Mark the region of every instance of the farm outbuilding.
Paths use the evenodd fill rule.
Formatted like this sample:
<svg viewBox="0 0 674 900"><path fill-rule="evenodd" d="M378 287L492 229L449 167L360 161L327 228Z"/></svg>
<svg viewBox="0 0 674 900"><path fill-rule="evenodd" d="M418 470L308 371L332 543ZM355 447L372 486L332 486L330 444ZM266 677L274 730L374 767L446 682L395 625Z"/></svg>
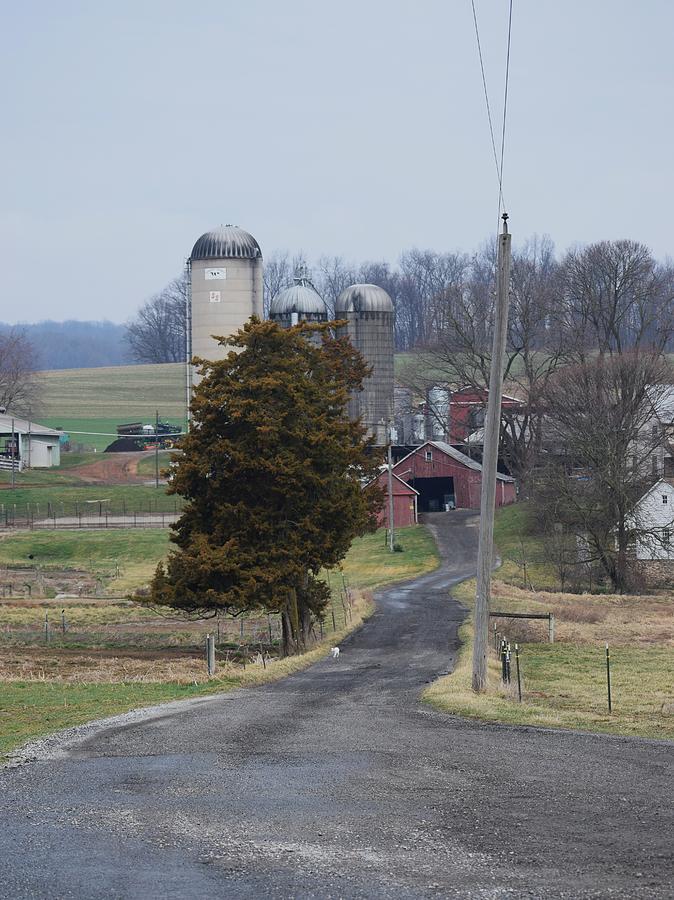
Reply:
<svg viewBox="0 0 674 900"><path fill-rule="evenodd" d="M393 474L392 480L393 484L393 510L394 530L418 524L418 515L417 504L418 492L405 481ZM385 491L385 502L378 518L378 526L389 528L388 472L384 470L377 479L377 484Z"/></svg>
<svg viewBox="0 0 674 900"><path fill-rule="evenodd" d="M0 467L11 470L13 458L16 470L20 471L25 468L46 468L60 465L60 438L62 433L54 429L8 414L1 414L0 419Z"/></svg>
<svg viewBox="0 0 674 900"><path fill-rule="evenodd" d="M446 443L438 441L428 441L398 461L393 470L395 474L418 492L418 508L420 512L432 512L455 508L479 509L482 477L482 465ZM509 476L497 473L496 506L502 506L515 502L516 496L515 480Z"/></svg>

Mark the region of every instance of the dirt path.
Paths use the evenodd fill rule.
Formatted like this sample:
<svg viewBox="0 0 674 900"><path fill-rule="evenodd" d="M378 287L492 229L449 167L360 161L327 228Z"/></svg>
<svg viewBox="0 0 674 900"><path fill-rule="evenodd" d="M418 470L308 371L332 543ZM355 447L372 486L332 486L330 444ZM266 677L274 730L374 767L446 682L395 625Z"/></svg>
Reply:
<svg viewBox="0 0 674 900"><path fill-rule="evenodd" d="M447 595L452 584L475 571L476 518L457 512L433 517L445 563L442 570L380 593L374 618L344 643L339 659L329 659L276 684L133 714L46 744L36 762L1 774L0 854L5 862L0 892L2 898L205 898L495 898L531 896L549 898L671 898L674 880L672 778L673 743L487 725L441 714L418 703L424 684L452 667L463 609Z"/></svg>
<svg viewBox="0 0 674 900"><path fill-rule="evenodd" d="M74 467L68 470L70 474L82 479L83 483L113 485L142 483L148 479L138 475L137 471L140 460L147 456L147 452L139 451L137 452L101 454L101 458L94 462Z"/></svg>

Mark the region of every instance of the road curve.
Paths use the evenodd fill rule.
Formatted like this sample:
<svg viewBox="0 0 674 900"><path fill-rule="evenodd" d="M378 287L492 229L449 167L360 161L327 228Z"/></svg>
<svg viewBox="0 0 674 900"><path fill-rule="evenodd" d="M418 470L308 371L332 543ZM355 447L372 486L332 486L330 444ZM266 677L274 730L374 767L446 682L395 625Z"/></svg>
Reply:
<svg viewBox="0 0 674 900"><path fill-rule="evenodd" d="M476 518L455 511L431 518L445 562L438 572L382 592L374 618L342 645L342 654L276 684L178 705L93 731L58 755L0 773L1 898L228 898L587 897L674 897L672 763L674 744L472 723L429 710L417 701L424 684L452 667L462 609L447 595L450 585L473 572L477 537Z"/></svg>

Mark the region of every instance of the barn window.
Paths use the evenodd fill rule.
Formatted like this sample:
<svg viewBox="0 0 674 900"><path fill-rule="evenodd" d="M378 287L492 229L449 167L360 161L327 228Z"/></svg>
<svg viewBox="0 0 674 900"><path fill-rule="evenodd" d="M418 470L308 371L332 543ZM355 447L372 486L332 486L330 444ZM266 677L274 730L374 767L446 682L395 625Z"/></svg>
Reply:
<svg viewBox="0 0 674 900"><path fill-rule="evenodd" d="M427 450L425 453L425 460L428 461L432 461L432 452L431 450Z"/></svg>

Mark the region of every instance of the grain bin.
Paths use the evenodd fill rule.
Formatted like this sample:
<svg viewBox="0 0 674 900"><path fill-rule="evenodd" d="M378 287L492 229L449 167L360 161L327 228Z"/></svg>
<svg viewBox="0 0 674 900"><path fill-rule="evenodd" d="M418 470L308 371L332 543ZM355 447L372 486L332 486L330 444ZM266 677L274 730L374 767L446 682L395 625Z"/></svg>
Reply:
<svg viewBox="0 0 674 900"><path fill-rule="evenodd" d="M365 380L362 392L353 395L349 408L350 415L354 418L360 417L379 446L386 444L386 428L393 415L394 358L394 311L390 296L381 288L372 284L355 284L344 290L338 298L335 307L335 319L347 321L339 332L340 336L348 336L354 346L363 356L373 370L371 376Z"/></svg>

